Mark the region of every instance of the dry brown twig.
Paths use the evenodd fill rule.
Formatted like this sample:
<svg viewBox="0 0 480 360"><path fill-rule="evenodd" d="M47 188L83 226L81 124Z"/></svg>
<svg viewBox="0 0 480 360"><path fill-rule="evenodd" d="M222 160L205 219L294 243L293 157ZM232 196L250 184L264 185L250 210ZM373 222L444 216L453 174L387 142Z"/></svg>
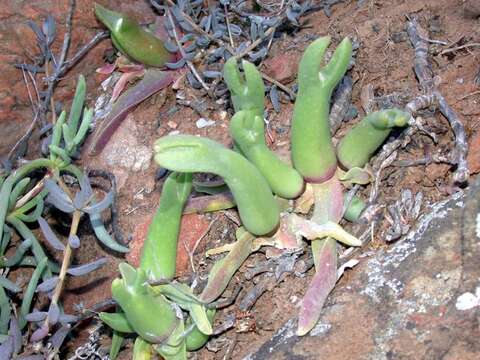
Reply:
<svg viewBox="0 0 480 360"><path fill-rule="evenodd" d="M411 43L415 50L415 64L414 69L421 86L424 92L427 96L434 96L438 104L439 110L448 121L451 127L455 137L455 146L452 155L452 161L457 167L454 173L454 182L461 184L468 182L469 172L467 165L466 157L468 150L468 145L464 126L453 109L449 105L443 96L437 88L434 74L428 59L428 42L424 40L428 35L425 30L421 27L415 19L410 19L407 25L407 30Z"/></svg>

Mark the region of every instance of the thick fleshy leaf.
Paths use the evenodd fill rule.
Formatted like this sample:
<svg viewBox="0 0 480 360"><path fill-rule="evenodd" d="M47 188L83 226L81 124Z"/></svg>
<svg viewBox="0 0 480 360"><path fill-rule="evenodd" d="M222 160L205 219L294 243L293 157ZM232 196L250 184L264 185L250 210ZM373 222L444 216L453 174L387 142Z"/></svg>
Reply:
<svg viewBox="0 0 480 360"><path fill-rule="evenodd" d="M112 135L133 108L152 95L174 82L177 76L171 72L164 72L153 69L148 69L145 74L144 78L140 82L120 96L114 105L111 112L98 128L95 134L89 151L91 155L98 154L104 147Z"/></svg>
<svg viewBox="0 0 480 360"><path fill-rule="evenodd" d="M45 238L50 245L55 249L60 251L64 251L66 249L65 248L64 244L60 241L51 228L47 222L43 217L39 217L38 220L40 227Z"/></svg>
<svg viewBox="0 0 480 360"><path fill-rule="evenodd" d="M73 267L70 267L67 271L67 273L73 276L81 276L89 273L96 270L102 266L107 263L107 258L101 258L91 263L90 263Z"/></svg>
<svg viewBox="0 0 480 360"><path fill-rule="evenodd" d="M316 266L316 272L309 286L301 304L298 323L297 335L302 336L308 333L314 327L318 320L326 299L329 294L334 287L337 280L337 252L335 240L328 238L324 240L316 240L321 242L316 255L318 266Z"/></svg>

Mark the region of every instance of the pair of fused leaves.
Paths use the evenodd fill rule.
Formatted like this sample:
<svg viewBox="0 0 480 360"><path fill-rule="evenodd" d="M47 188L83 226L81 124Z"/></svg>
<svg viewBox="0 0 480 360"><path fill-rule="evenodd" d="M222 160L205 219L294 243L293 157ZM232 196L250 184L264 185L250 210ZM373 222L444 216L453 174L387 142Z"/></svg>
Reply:
<svg viewBox="0 0 480 360"><path fill-rule="evenodd" d="M146 342L153 345L155 349L167 359L177 356L186 357L186 350L195 350L202 346L213 332L212 325L214 312L207 309L204 303L194 295L188 286L177 283L155 286L148 285L144 269L135 269L124 262L120 267L122 278L115 280L112 284L112 295L122 309L123 313L101 313L99 317L114 330L123 333L135 333ZM189 328L185 329L184 320L180 318L176 309L177 305L190 314Z"/></svg>

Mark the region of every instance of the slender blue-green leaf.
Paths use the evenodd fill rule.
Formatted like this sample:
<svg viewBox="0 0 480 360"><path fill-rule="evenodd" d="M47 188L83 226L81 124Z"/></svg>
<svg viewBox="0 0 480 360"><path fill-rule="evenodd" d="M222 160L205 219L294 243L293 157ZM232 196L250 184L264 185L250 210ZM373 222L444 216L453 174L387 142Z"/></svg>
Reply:
<svg viewBox="0 0 480 360"><path fill-rule="evenodd" d="M58 157L59 157L68 164L69 163L71 162L71 159L69 155L66 150L63 149L58 146L57 146L50 144L49 146L50 152Z"/></svg>
<svg viewBox="0 0 480 360"><path fill-rule="evenodd" d="M25 317L30 311L30 308L37 284L42 274L46 268L48 260L46 256L38 263L37 267L34 271L30 279L30 281L24 293L20 311L19 324L20 328L23 329L27 323ZM47 331L48 334L48 328Z"/></svg>
<svg viewBox="0 0 480 360"><path fill-rule="evenodd" d="M31 267L37 267L37 262L34 256L25 256L18 265L18 266ZM48 267L52 273L59 273L60 271L60 265L50 260L48 260Z"/></svg>
<svg viewBox="0 0 480 360"><path fill-rule="evenodd" d="M123 246L117 243L110 235L106 230L99 213L89 214L90 221L98 240L108 248L121 253L125 253L129 251L128 247Z"/></svg>
<svg viewBox="0 0 480 360"><path fill-rule="evenodd" d="M68 125L69 124L63 124L62 129L63 137L64 139L66 152L69 153L73 150L74 146L73 139L75 134L72 133Z"/></svg>
<svg viewBox="0 0 480 360"><path fill-rule="evenodd" d="M9 200L9 209L13 209L18 198L23 194L31 179L27 177L19 181L14 187L10 195Z"/></svg>
<svg viewBox="0 0 480 360"><path fill-rule="evenodd" d="M43 201L39 201L36 206L36 207L31 213L27 214L18 213L16 216L22 221L27 222L36 222L43 212L44 208L44 203Z"/></svg>
<svg viewBox="0 0 480 360"><path fill-rule="evenodd" d="M93 109L89 108L84 113L82 121L77 133L73 139L73 144L76 146L80 145L83 141L88 131L93 118Z"/></svg>
<svg viewBox="0 0 480 360"><path fill-rule="evenodd" d="M59 146L62 138L62 127L65 122L66 116L66 111L62 111L62 112L58 118L53 129L51 144L55 146Z"/></svg>
<svg viewBox="0 0 480 360"><path fill-rule="evenodd" d="M10 305L9 300L2 285L0 283L0 334L6 334L8 329L8 323L10 319L11 309Z"/></svg>
<svg viewBox="0 0 480 360"><path fill-rule="evenodd" d="M22 206L14 210L15 215L19 214L23 214L30 210L31 209L38 206L39 203L43 203L43 200L48 193L48 190L44 189L42 191Z"/></svg>
<svg viewBox="0 0 480 360"><path fill-rule="evenodd" d="M50 245L55 249L60 251L64 251L66 249L65 248L64 244L60 241L51 228L47 222L43 217L39 217L38 220L41 230L45 238Z"/></svg>
<svg viewBox="0 0 480 360"><path fill-rule="evenodd" d="M47 179L45 182L45 188L49 191L47 201L54 205L54 206L67 213L72 212L75 210L71 201L68 195L51 179Z"/></svg>
<svg viewBox="0 0 480 360"><path fill-rule="evenodd" d="M9 258L5 261L5 266L8 267L12 267L20 263L24 256L26 251L30 248L32 244L32 240L30 239L26 239L19 245L18 246L13 256Z"/></svg>
<svg viewBox="0 0 480 360"><path fill-rule="evenodd" d="M17 285L5 277L4 276L0 276L0 286L10 291L10 292L17 293L21 291L21 288Z"/></svg>
<svg viewBox="0 0 480 360"><path fill-rule="evenodd" d="M70 111L69 118L67 123L72 132L72 133L76 133L78 128L78 124L81 117L85 99L86 89L86 82L84 76L80 74L77 84L76 90Z"/></svg>

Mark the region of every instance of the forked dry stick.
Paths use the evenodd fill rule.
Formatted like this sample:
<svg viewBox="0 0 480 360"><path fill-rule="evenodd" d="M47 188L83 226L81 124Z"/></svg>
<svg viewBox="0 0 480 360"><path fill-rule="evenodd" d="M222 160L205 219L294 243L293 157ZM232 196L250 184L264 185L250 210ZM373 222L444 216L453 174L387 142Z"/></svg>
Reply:
<svg viewBox="0 0 480 360"><path fill-rule="evenodd" d="M448 121L451 127L455 137L455 146L452 155L452 161L457 167L454 173L454 182L460 184L468 182L469 172L466 159L468 150L468 146L466 137L465 128L455 112L448 104L444 97L436 87L434 74L428 59L428 42L423 39L428 38L428 34L418 23L415 19L411 19L407 25L407 32L410 38L411 43L415 50L415 62L414 69L421 86L426 95L435 97L440 111Z"/></svg>

